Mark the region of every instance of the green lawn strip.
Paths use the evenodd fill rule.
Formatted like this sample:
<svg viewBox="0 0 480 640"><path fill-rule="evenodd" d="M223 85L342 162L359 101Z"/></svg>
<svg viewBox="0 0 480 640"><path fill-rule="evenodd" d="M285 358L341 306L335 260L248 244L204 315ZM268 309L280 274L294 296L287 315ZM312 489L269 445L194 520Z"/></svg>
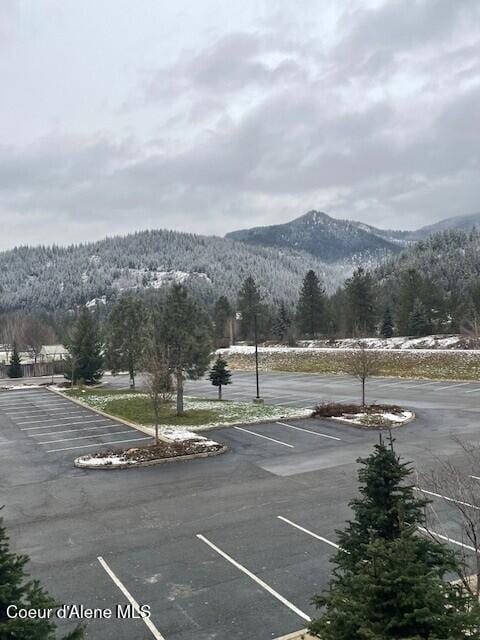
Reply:
<svg viewBox="0 0 480 640"><path fill-rule="evenodd" d="M415 350L403 351L380 351L379 356L379 368L377 376L386 376L440 380L480 380L480 351L466 351L450 353L429 351L423 352ZM332 349L316 352L308 351L302 352L298 350L263 353L259 352L259 364L261 369L265 371L275 371L298 372L327 374L346 373L348 369L347 361L348 351ZM224 353L230 367L236 369L252 370L255 366L254 355L249 353L234 353Z"/></svg>
<svg viewBox="0 0 480 640"><path fill-rule="evenodd" d="M160 427L177 426L199 429L225 424L262 422L260 421L297 415L302 411L269 405L261 406L248 403L199 399L186 397L185 402L185 414L180 417L176 416L174 403L162 406L160 416ZM65 391L66 394L82 401L89 406L140 425L150 426L154 424L154 415L151 402L147 395L140 392L120 390L94 389L74 389Z"/></svg>

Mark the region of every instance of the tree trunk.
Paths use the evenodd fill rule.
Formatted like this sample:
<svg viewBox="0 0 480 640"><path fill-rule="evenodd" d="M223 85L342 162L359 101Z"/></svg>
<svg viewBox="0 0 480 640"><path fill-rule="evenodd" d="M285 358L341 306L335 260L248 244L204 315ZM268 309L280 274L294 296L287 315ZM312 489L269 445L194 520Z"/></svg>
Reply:
<svg viewBox="0 0 480 640"><path fill-rule="evenodd" d="M132 358L130 356L129 361L129 371L130 383L130 387L131 389L135 389L135 374L133 362Z"/></svg>
<svg viewBox="0 0 480 640"><path fill-rule="evenodd" d="M222 399L222 386L223 385L219 384L218 389L218 400L221 401Z"/></svg>
<svg viewBox="0 0 480 640"><path fill-rule="evenodd" d="M158 445L159 441L159 436L158 438L159 430L159 414L158 403L158 399L156 399L155 402L155 444Z"/></svg>
<svg viewBox="0 0 480 640"><path fill-rule="evenodd" d="M363 377L362 380L362 407L365 407L365 377Z"/></svg>
<svg viewBox="0 0 480 640"><path fill-rule="evenodd" d="M176 384L177 388L176 401L176 415L181 417L184 413L183 392L183 376L182 372L176 372Z"/></svg>

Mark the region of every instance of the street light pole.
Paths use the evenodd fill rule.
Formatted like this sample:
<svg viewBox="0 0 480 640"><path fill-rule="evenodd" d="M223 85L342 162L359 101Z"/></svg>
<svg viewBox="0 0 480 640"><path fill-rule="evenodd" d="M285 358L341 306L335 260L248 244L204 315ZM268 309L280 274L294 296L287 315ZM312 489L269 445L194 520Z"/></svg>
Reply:
<svg viewBox="0 0 480 640"><path fill-rule="evenodd" d="M258 354L258 344L257 321L257 313L255 310L254 317L254 329L255 351L255 360L256 382L256 396L253 403L259 404L263 404L263 400L260 396L259 389L259 377Z"/></svg>

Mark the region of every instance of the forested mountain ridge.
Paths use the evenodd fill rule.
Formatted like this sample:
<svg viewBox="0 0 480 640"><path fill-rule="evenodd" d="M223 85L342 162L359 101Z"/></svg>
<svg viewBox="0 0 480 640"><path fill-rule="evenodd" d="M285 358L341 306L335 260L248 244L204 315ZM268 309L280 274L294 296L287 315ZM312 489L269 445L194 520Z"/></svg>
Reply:
<svg viewBox="0 0 480 640"><path fill-rule="evenodd" d="M414 270L443 290L445 293L454 294L459 296L466 295L469 290L480 282L480 232L474 231L468 232L454 230L437 233L425 240L418 241L407 250L395 257L385 261L374 270L374 276L379 284L387 284L393 294L403 272Z"/></svg>
<svg viewBox="0 0 480 640"><path fill-rule="evenodd" d="M165 282L179 281L187 282L194 292L209 305L221 294L234 300L244 279L249 275L253 275L267 301L274 303L280 300L293 303L296 298L303 276L308 269L315 269L322 277L331 291L354 269L351 262L329 265L304 252L250 246L228 239L162 230L140 232L122 237L111 237L100 241L64 247L55 246L21 247L0 253L0 311L26 309L30 311L68 309L103 296L110 300L123 290L159 288Z"/></svg>
<svg viewBox="0 0 480 640"><path fill-rule="evenodd" d="M356 255L361 260L360 256L365 255L379 258L391 253L398 253L407 243L406 237L408 232L382 230L366 224L354 221L333 218L322 212L313 210L295 219L282 224L259 227L231 232L225 237L253 245L288 248L292 248L309 252L325 262L335 262Z"/></svg>
<svg viewBox="0 0 480 640"><path fill-rule="evenodd" d="M433 224L422 227L417 230L407 234L407 238L411 240L418 240L425 239L433 234L445 231L456 230L469 232L473 229L480 229L480 213L471 214L447 218Z"/></svg>

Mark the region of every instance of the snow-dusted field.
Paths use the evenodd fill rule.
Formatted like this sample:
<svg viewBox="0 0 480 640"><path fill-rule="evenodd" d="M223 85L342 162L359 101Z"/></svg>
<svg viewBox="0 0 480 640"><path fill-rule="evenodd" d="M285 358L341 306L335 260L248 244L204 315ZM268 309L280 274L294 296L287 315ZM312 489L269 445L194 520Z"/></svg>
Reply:
<svg viewBox="0 0 480 640"><path fill-rule="evenodd" d="M378 354L376 375L415 378L457 380L480 380L480 350L472 349L424 348L391 348L373 346L372 342L370 348ZM349 356L355 348L343 340L343 345L337 348L312 346L300 347L277 346L259 347L259 361L261 370L303 372L333 373L349 373ZM254 369L254 347L237 345L219 351L233 369Z"/></svg>

